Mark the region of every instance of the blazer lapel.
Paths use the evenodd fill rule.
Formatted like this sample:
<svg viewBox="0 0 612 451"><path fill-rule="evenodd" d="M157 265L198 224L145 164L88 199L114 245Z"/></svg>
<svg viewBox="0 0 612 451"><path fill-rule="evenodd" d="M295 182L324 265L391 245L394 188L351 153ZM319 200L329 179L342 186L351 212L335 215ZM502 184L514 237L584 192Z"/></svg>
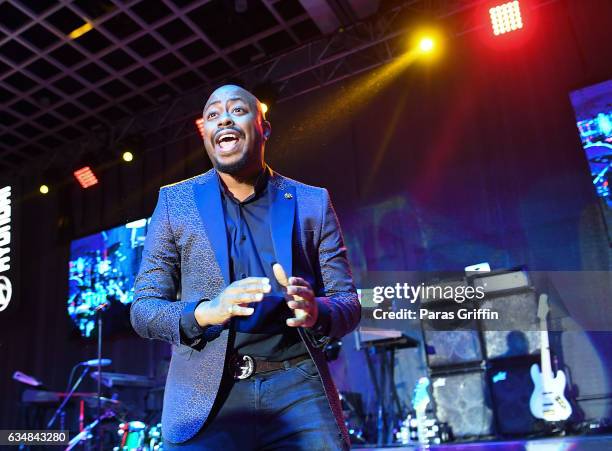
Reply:
<svg viewBox="0 0 612 451"><path fill-rule="evenodd" d="M223 276L226 286L230 284L229 267L229 262L227 236L219 186L217 175L213 174L209 179L199 184L194 184L195 198L196 205L215 255Z"/></svg>
<svg viewBox="0 0 612 451"><path fill-rule="evenodd" d="M293 272L293 252L292 239L296 204L295 187L291 186L277 186L274 182L278 175L273 174L269 182L268 191L270 198L270 208L269 212L271 235L277 261L280 263L288 276L292 276Z"/></svg>

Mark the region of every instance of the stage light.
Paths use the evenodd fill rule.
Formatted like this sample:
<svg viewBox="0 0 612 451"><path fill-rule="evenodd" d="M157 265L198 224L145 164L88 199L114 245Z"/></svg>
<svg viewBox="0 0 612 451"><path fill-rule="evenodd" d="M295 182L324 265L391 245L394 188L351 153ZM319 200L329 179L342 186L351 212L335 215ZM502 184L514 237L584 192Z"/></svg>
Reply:
<svg viewBox="0 0 612 451"><path fill-rule="evenodd" d="M43 194L48 194L49 192L49 187L47 185L43 184L42 184L39 189L40 193Z"/></svg>
<svg viewBox="0 0 612 451"><path fill-rule="evenodd" d="M93 29L93 25L92 23L87 21L85 24L80 27L77 28L68 34L69 39L76 39Z"/></svg>
<svg viewBox="0 0 612 451"><path fill-rule="evenodd" d="M514 1L506 3L490 8L489 11L493 32L496 36L523 28L523 24L519 1Z"/></svg>
<svg viewBox="0 0 612 451"><path fill-rule="evenodd" d="M261 105L262 111L264 115L268 112L268 106L267 104L262 102Z"/></svg>
<svg viewBox="0 0 612 451"><path fill-rule="evenodd" d="M146 144L143 136L139 134L132 134L127 136L120 141L116 143L117 149L114 153L114 157L115 161L119 161L125 163L130 163L136 160L143 154L146 147ZM82 166L89 165L92 158L84 160Z"/></svg>
<svg viewBox="0 0 612 451"><path fill-rule="evenodd" d="M421 52L426 53L431 52L434 48L435 44L433 39L429 37L423 37L419 42L419 48Z"/></svg>
<svg viewBox="0 0 612 451"><path fill-rule="evenodd" d="M410 34L405 58L409 64L417 61L426 63L435 61L440 57L443 52L445 37L443 31L437 26L424 24Z"/></svg>
<svg viewBox="0 0 612 451"><path fill-rule="evenodd" d="M199 118L197 119L196 119L195 123L202 138L204 139L204 120L203 118Z"/></svg>
<svg viewBox="0 0 612 451"><path fill-rule="evenodd" d="M95 185L98 183L98 179L89 166L86 166L81 168L74 171L73 174L81 186L81 187L85 189Z"/></svg>

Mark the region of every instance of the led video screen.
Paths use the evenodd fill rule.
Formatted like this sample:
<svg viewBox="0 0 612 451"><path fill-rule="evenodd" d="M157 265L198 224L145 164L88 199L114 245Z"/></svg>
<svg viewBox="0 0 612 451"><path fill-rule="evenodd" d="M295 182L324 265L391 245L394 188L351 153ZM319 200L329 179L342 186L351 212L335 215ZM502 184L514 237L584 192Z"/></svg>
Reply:
<svg viewBox="0 0 612 451"><path fill-rule="evenodd" d="M610 184L612 183L612 80L603 82L571 92L570 96L576 116L578 130L583 148L587 158L595 191L602 203L604 216L607 223L608 231L612 231L612 197Z"/></svg>
<svg viewBox="0 0 612 451"><path fill-rule="evenodd" d="M103 320L103 335L108 335L129 328L129 308L134 299L134 281L140 265L146 232L150 219L142 219L72 241L70 250L69 269L69 286L67 304L67 311L75 327L83 337L93 337L97 322L96 318L97 310L102 310Z"/></svg>

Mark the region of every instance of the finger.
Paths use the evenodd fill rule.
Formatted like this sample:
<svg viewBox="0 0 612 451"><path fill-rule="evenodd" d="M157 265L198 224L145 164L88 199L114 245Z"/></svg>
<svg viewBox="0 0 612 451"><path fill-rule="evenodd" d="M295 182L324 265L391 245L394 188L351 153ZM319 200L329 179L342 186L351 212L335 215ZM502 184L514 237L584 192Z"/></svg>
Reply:
<svg viewBox="0 0 612 451"><path fill-rule="evenodd" d="M299 318L288 318L286 321L287 326L292 327L299 327L303 326L306 322L305 319Z"/></svg>
<svg viewBox="0 0 612 451"><path fill-rule="evenodd" d="M304 279L303 278L294 276L289 278L289 284L292 285L296 285L310 288L310 284Z"/></svg>
<svg viewBox="0 0 612 451"><path fill-rule="evenodd" d="M265 277L246 277L248 278L241 279L231 284L232 287L241 286L255 284L269 284L269 278Z"/></svg>
<svg viewBox="0 0 612 451"><path fill-rule="evenodd" d="M305 298L309 298L313 296L312 290L309 288L301 286L291 285L287 287L287 294L291 295L298 296Z"/></svg>
<svg viewBox="0 0 612 451"><path fill-rule="evenodd" d="M288 286L289 284L288 278L285 271L282 266L278 263L275 263L272 268L273 270L274 275L279 284L284 287Z"/></svg>
<svg viewBox="0 0 612 451"><path fill-rule="evenodd" d="M255 283L233 287L229 287L226 291L230 294L253 293L267 293L271 291L271 284L263 282L265 283Z"/></svg>
<svg viewBox="0 0 612 451"><path fill-rule="evenodd" d="M263 293L240 293L235 295L228 298L229 302L234 305L239 304L255 302L260 302L264 297Z"/></svg>
<svg viewBox="0 0 612 451"><path fill-rule="evenodd" d="M297 299L298 300L302 300L299 297L287 294L284 295L284 300L288 303Z"/></svg>
<svg viewBox="0 0 612 451"><path fill-rule="evenodd" d="M249 316L253 314L254 310L254 308L250 307L245 307L237 305L232 305L232 310L231 315L234 316Z"/></svg>
<svg viewBox="0 0 612 451"><path fill-rule="evenodd" d="M292 309L308 310L310 307L310 303L302 300L292 300L288 302L288 307Z"/></svg>

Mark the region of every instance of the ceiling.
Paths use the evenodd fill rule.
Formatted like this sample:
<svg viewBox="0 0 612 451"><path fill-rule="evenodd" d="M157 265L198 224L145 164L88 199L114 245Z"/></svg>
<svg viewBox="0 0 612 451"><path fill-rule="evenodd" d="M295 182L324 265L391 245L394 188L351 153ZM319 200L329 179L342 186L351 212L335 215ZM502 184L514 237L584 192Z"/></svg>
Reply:
<svg viewBox="0 0 612 451"><path fill-rule="evenodd" d="M321 35L321 30L313 19L321 21L321 14L336 14L334 20L327 19L327 26L340 26L358 18L358 13L349 8L347 1L327 2L330 12L310 7L318 2L293 0L135 0L131 1L91 0L60 1L40 0L11 0L0 4L0 91L2 106L0 117L0 172L11 172L101 126L109 126L115 122L166 102L177 95L220 79L262 59L282 52ZM93 26L91 30L73 39L70 33L87 23ZM358 9L364 2L354 2Z"/></svg>
<svg viewBox="0 0 612 451"><path fill-rule="evenodd" d="M0 3L0 97L3 105L0 114L0 175L23 174L25 168L44 169L53 158L104 147L104 141L99 139L93 147L85 138L110 130L111 134L125 136L140 121L140 133L162 124L178 136L188 125L194 133L193 116L200 106L203 89L248 72L251 80L292 82L284 96L298 95L394 58L388 43L391 37L400 35L403 18L396 12L407 7L431 9L465 8L466 2L445 0L64 0L11 0ZM78 37L73 34L85 25L91 29ZM369 51L371 61L354 53Z"/></svg>

